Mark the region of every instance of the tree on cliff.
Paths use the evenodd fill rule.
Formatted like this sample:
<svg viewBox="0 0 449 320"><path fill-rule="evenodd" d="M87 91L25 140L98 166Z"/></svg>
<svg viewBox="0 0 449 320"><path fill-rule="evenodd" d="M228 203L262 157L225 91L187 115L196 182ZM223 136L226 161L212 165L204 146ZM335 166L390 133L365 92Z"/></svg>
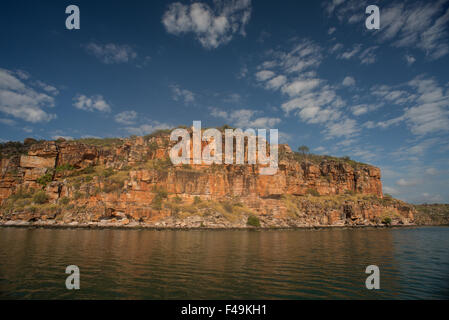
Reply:
<svg viewBox="0 0 449 320"><path fill-rule="evenodd" d="M307 154L308 154L310 149L308 149L310 148L304 145L303 145L299 147L298 146L298 150L305 160L307 160Z"/></svg>
<svg viewBox="0 0 449 320"><path fill-rule="evenodd" d="M308 152L309 154L309 149L310 151L309 147L308 147L304 145L303 145L299 147L298 146L298 151L305 157Z"/></svg>

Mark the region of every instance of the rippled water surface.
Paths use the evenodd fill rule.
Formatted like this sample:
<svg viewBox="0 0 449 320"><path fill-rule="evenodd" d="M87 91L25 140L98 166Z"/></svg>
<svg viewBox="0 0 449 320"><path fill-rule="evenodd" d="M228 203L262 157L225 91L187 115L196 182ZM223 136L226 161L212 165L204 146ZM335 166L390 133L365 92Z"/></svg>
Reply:
<svg viewBox="0 0 449 320"><path fill-rule="evenodd" d="M414 299L449 299L449 227L429 227L404 229L356 230L347 229L278 231L179 231L42 229L0 228L0 297L4 299L74 298L83 299L329 299ZM81 269L81 290L71 292L65 288L65 267L74 264ZM379 265L381 274L381 289L376 291L365 289L365 267L372 264Z"/></svg>

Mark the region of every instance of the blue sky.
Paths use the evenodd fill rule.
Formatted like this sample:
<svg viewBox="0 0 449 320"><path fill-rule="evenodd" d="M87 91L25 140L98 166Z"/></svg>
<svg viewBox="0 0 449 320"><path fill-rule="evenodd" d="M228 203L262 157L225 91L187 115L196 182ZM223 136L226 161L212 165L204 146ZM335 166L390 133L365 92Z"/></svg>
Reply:
<svg viewBox="0 0 449 320"><path fill-rule="evenodd" d="M0 141L21 140L27 137L42 138L119 137L148 134L156 129L191 124L193 120L201 120L204 126L221 126L225 123L244 128L278 128L282 139L295 149L300 145L308 145L313 153L346 156L382 167L384 191L404 200L414 202L449 202L449 67L449 1L256 1L244 0L198 1L14 1L2 1L0 16ZM380 30L367 30L365 26L365 7L374 3L380 7ZM65 8L71 4L79 5L81 15L81 30L67 30Z"/></svg>

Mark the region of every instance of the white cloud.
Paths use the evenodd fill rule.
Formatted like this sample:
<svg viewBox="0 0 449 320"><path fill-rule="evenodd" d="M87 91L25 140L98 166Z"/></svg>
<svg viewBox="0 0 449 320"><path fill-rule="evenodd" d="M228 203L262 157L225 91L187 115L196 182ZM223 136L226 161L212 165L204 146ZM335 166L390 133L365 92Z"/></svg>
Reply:
<svg viewBox="0 0 449 320"><path fill-rule="evenodd" d="M16 123L14 120L10 119L8 119L0 118L0 123L7 125L11 125L10 126L17 124Z"/></svg>
<svg viewBox="0 0 449 320"><path fill-rule="evenodd" d="M54 98L46 93L37 91L37 89L32 88L32 82L26 84L21 80L28 80L30 77L23 77L24 73L22 71L18 74L4 69L0 69L0 112L2 112L13 117L21 119L25 121L34 123L43 122L47 122L56 118L56 114L50 114L43 110L44 107L54 107Z"/></svg>
<svg viewBox="0 0 449 320"><path fill-rule="evenodd" d="M236 126L240 128L271 128L281 122L280 118L270 117L256 117L261 112L255 110L245 109L234 110L230 112L224 111L217 108L211 108L211 115L218 118L221 118Z"/></svg>
<svg viewBox="0 0 449 320"><path fill-rule="evenodd" d="M223 1L214 1L214 6L212 9L207 3L195 2L189 5L185 5L179 2L172 3L162 17L162 22L167 32L173 34L178 35L186 33L194 33L197 39L204 48L213 49L230 41L236 32L245 37L245 26L249 21L251 13L251 0L225 0Z"/></svg>
<svg viewBox="0 0 449 320"><path fill-rule="evenodd" d="M343 44L339 43L336 43L336 44L332 46L333 47L328 50L332 53L333 53L340 50L344 47Z"/></svg>
<svg viewBox="0 0 449 320"><path fill-rule="evenodd" d="M172 127L174 126L165 123L161 123L157 121L150 121L150 123L145 124L135 127L126 127L126 130L131 134L141 136L149 134L157 130L174 128Z"/></svg>
<svg viewBox="0 0 449 320"><path fill-rule="evenodd" d="M398 185L402 187L406 187L415 186L417 183L417 181L410 180L406 180L402 178L400 179L395 183Z"/></svg>
<svg viewBox="0 0 449 320"><path fill-rule="evenodd" d="M278 76L273 78L267 82L266 82L265 86L267 89L271 89L276 90L280 88L287 82L287 78L285 76L281 75Z"/></svg>
<svg viewBox="0 0 449 320"><path fill-rule="evenodd" d="M313 91L301 95L284 103L281 107L284 112L288 113L293 112L300 117L300 119L308 123L324 123L336 120L340 118L342 113L337 109L343 105L343 103L339 97L338 97L333 89L328 86L325 86Z"/></svg>
<svg viewBox="0 0 449 320"><path fill-rule="evenodd" d="M332 35L336 30L336 28L334 27L330 27L328 30L328 35Z"/></svg>
<svg viewBox="0 0 449 320"><path fill-rule="evenodd" d="M271 71L267 70L263 70L256 73L256 79L259 81L265 81L274 77L275 75L275 73Z"/></svg>
<svg viewBox="0 0 449 320"><path fill-rule="evenodd" d="M352 49L346 51L341 53L337 56L338 59L342 59L347 60L354 58L358 58L362 64L371 64L375 62L376 61L375 50L379 47L375 46L369 47L363 50L362 51L363 46L360 44L355 44ZM334 50L335 46L331 49L331 53L338 50Z"/></svg>
<svg viewBox="0 0 449 320"><path fill-rule="evenodd" d="M370 47L364 50L360 53L359 58L362 64L371 64L375 62L376 61L376 57L374 53L374 52L378 47L376 46L372 46L374 47Z"/></svg>
<svg viewBox="0 0 449 320"><path fill-rule="evenodd" d="M345 86L354 86L355 84L355 80L354 78L350 76L346 76L343 81L342 84Z"/></svg>
<svg viewBox="0 0 449 320"><path fill-rule="evenodd" d="M409 82L409 85L413 88L417 90L418 96L416 100L416 105L405 110L404 117L406 118L411 130L414 134L421 135L439 131L449 131L449 97L443 95L443 89L432 79L426 79L419 77Z"/></svg>
<svg viewBox="0 0 449 320"><path fill-rule="evenodd" d="M96 95L89 97L85 95L79 94L73 99L74 101L73 106L74 106L78 109L92 112L95 111L105 112L109 112L111 111L111 107L110 106L105 100L102 95Z"/></svg>
<svg viewBox="0 0 449 320"><path fill-rule="evenodd" d="M138 112L130 110L132 111L124 111L120 113L116 114L114 118L116 122L121 124L130 125L134 123L137 117L137 113Z"/></svg>
<svg viewBox="0 0 449 320"><path fill-rule="evenodd" d="M171 85L170 87L172 91L172 96L173 100L178 101L183 100L186 105L195 101L195 94L191 91L184 89L180 88L178 85Z"/></svg>
<svg viewBox="0 0 449 320"><path fill-rule="evenodd" d="M356 44L351 50L343 52L339 57L340 59L344 59L346 60L350 59L356 55L356 54L360 52L362 46L360 44Z"/></svg>
<svg viewBox="0 0 449 320"><path fill-rule="evenodd" d="M432 194L432 195L426 192L425 192L421 194L421 196L418 201L420 203L443 203L443 197L439 194ZM447 203L447 199L445 202Z"/></svg>
<svg viewBox="0 0 449 320"><path fill-rule="evenodd" d="M399 193L400 192L396 189L388 186L384 186L383 189L384 193L390 194L393 195L398 195Z"/></svg>
<svg viewBox="0 0 449 320"><path fill-rule="evenodd" d="M405 55L405 57L404 57L408 65L412 65L416 60L413 56L409 55Z"/></svg>
<svg viewBox="0 0 449 320"><path fill-rule="evenodd" d="M386 128L392 125L398 124L405 121L413 134L418 135L425 135L437 132L444 132L449 130L449 99L448 92L444 93L444 88L437 83L434 79L419 76L405 84L401 85L406 90L384 86L376 86L371 89L372 94L397 105L405 105L403 114L394 118L376 123L369 123L370 128L379 127Z"/></svg>
<svg viewBox="0 0 449 320"><path fill-rule="evenodd" d="M351 108L352 112L355 116L359 116L364 114L368 112L369 111L369 107L366 105L361 104L363 105L358 105L354 106Z"/></svg>
<svg viewBox="0 0 449 320"><path fill-rule="evenodd" d="M59 90L55 87L38 80L37 82L36 80L36 85L40 87L45 91L55 96L57 96L59 94Z"/></svg>
<svg viewBox="0 0 449 320"><path fill-rule="evenodd" d="M53 140L57 140L63 138L61 139L70 140L74 140L74 138L70 136L63 136L59 135L55 135L50 138Z"/></svg>
<svg viewBox="0 0 449 320"><path fill-rule="evenodd" d="M426 174L431 175L435 175L439 172L434 168L430 167L431 168L427 168L425 171Z"/></svg>
<svg viewBox="0 0 449 320"><path fill-rule="evenodd" d="M309 92L315 88L320 84L320 80L318 79L300 79L292 82L282 87L282 92L289 95L290 97L294 97L299 95L305 93Z"/></svg>
<svg viewBox="0 0 449 320"><path fill-rule="evenodd" d="M111 64L126 63L136 58L137 54L133 49L133 48L127 45L120 45L111 43L105 44L92 43L83 46L88 53L93 55L101 61L106 64Z"/></svg>
<svg viewBox="0 0 449 320"><path fill-rule="evenodd" d="M352 136L359 131L359 129L355 120L351 119L344 119L346 120L330 123L327 126L326 132L328 137L330 138L341 137L347 137Z"/></svg>
<svg viewBox="0 0 449 320"><path fill-rule="evenodd" d="M381 42L388 42L395 47L414 47L420 49L425 52L430 59L437 59L444 56L449 53L448 33L449 11L447 7L447 0L439 1L415 1L414 3L408 2L393 1L381 8L381 28L375 34ZM364 17L366 3L356 0L333 0L325 3L325 7L329 14L333 14L342 22L354 23L360 22Z"/></svg>

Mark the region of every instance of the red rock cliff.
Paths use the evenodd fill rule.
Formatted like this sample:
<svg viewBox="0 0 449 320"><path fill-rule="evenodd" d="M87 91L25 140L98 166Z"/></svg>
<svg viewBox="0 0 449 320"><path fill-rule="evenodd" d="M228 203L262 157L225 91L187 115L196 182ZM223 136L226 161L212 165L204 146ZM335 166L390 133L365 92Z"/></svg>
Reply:
<svg viewBox="0 0 449 320"><path fill-rule="evenodd" d="M126 225L133 223L155 226L186 227L238 227L247 226L249 216L255 216L262 226L302 226L389 223L388 219L395 223L409 223L413 218L413 209L406 204L392 199L383 199L380 168L343 159L310 155L302 156L292 152L286 144L279 147L279 170L275 175L269 176L258 175L258 165L185 165L173 166L168 158L169 149L175 142L170 142L167 132L146 136L127 139L85 140L80 142L61 141L30 142L24 145L14 144L3 144L2 149L0 186L1 217L3 222L20 220L67 224L115 223Z"/></svg>

